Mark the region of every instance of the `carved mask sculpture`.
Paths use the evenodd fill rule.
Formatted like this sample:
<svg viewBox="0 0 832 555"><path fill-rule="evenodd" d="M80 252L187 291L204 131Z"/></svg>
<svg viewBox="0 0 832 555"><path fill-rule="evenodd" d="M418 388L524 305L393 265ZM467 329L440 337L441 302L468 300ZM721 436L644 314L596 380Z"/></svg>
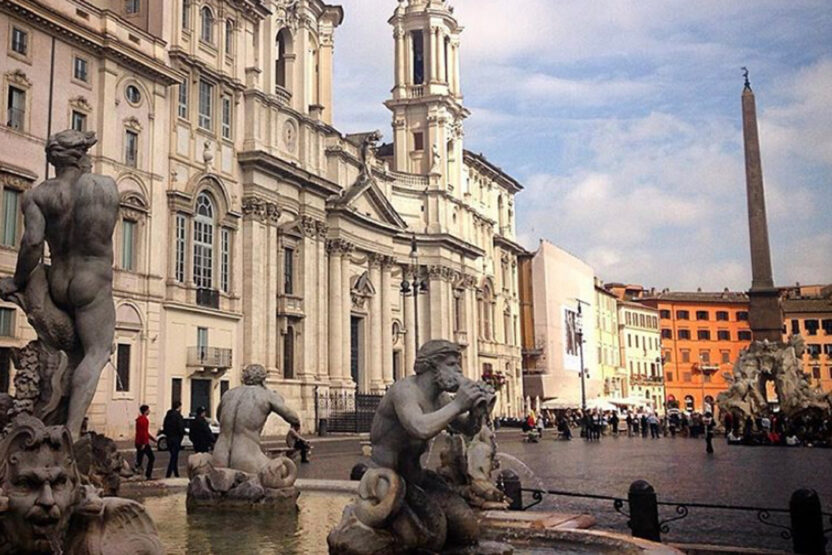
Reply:
<svg viewBox="0 0 832 555"><path fill-rule="evenodd" d="M3 548L12 546L16 552L47 553L60 552L74 508L80 500L79 477L72 455L70 434L67 428L61 426L45 427L37 418L20 418L0 444L0 518Z"/></svg>

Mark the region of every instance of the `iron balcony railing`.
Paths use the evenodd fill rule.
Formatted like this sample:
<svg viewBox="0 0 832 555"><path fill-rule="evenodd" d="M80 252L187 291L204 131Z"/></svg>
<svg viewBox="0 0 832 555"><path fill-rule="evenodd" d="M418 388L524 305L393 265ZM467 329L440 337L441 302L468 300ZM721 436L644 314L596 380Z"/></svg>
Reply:
<svg viewBox="0 0 832 555"><path fill-rule="evenodd" d="M206 288L196 288L196 305L210 308L219 309L220 299L220 295L219 290Z"/></svg>
<svg viewBox="0 0 832 555"><path fill-rule="evenodd" d="M232 349L228 348L224 348L201 346L188 348L187 363L188 367L219 368L230 368L232 365Z"/></svg>

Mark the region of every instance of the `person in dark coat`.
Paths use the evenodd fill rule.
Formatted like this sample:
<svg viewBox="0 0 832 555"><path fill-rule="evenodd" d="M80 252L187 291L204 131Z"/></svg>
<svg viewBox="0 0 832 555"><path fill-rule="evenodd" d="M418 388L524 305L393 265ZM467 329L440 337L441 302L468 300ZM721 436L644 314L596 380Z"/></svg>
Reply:
<svg viewBox="0 0 832 555"><path fill-rule="evenodd" d="M205 417L206 410L205 407L199 407L196 412L196 416L191 424L188 434L193 444L195 453L206 453L211 451L214 441L214 437L209 424Z"/></svg>
<svg viewBox="0 0 832 555"><path fill-rule="evenodd" d="M167 413L164 419L163 430L167 440L170 458L165 478L169 478L173 475L179 478L178 467L178 456L185 433L185 424L181 412L182 403L177 401L171 409Z"/></svg>

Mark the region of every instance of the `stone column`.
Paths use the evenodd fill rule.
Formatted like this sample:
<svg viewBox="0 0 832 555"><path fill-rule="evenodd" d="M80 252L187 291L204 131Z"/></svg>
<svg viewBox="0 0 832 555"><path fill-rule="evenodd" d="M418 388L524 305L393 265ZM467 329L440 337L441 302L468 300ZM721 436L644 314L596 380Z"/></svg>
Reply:
<svg viewBox="0 0 832 555"><path fill-rule="evenodd" d="M461 96L461 83L460 78L459 55L459 41L455 41L453 50L454 54L453 60L454 60L453 66L454 73L453 77L454 83L454 89L453 93L458 96Z"/></svg>
<svg viewBox="0 0 832 555"><path fill-rule="evenodd" d="M326 34L321 36L321 40L319 48L318 93L318 102L323 108L323 112L321 118L324 123L331 125L333 120L332 82L333 72L332 64L333 54L333 38L331 34Z"/></svg>
<svg viewBox="0 0 832 555"><path fill-rule="evenodd" d="M319 293L316 287L317 259L316 261L317 249L315 220L305 215L301 219L301 229L303 233L303 265L304 273L302 281L305 317L303 327L303 362L297 369L297 374L300 379L307 381L315 376L317 372L319 351L316 339L319 315Z"/></svg>
<svg viewBox="0 0 832 555"><path fill-rule="evenodd" d="M394 30L395 48L395 86L394 97L398 97L401 93L405 85L405 72L406 68L405 55L405 32L402 28L397 26Z"/></svg>
<svg viewBox="0 0 832 555"><path fill-rule="evenodd" d="M375 289L375 293L370 300L370 326L372 331L369 339L370 351L366 366L369 372L370 381L369 385L372 392L383 391L384 385L382 370L382 337L383 333L382 324L382 306L381 265L382 261L380 255L370 254L369 259L370 280Z"/></svg>
<svg viewBox="0 0 832 555"><path fill-rule="evenodd" d="M317 241L316 239L317 287L310 293L319 297L317 306L318 310L317 321L317 347L319 351L317 373L319 381L327 381L329 373L328 367L329 339L328 335L329 315L329 307L326 300L330 290L327 273L326 229L326 225L322 222L317 222L316 227Z"/></svg>
<svg viewBox="0 0 832 555"><path fill-rule="evenodd" d="M428 268L429 276L429 326L430 328L429 333L424 334L422 344L429 339L448 339L446 334L443 334L443 327L446 322L442 322L445 320L442 302L442 291L444 284L441 278L442 267L438 266L431 266Z"/></svg>
<svg viewBox="0 0 832 555"><path fill-rule="evenodd" d="M381 326L382 373L384 384L388 385L394 382L393 369L393 348L392 325L392 301L393 291L391 288L391 270L393 261L392 257L384 257L381 273L381 309L382 313Z"/></svg>
<svg viewBox="0 0 832 555"><path fill-rule="evenodd" d="M430 29L427 47L428 47L429 53L430 77L429 82L431 84L435 83L438 79L438 62L437 57L438 49L437 44L439 29L438 27L431 27Z"/></svg>
<svg viewBox="0 0 832 555"><path fill-rule="evenodd" d="M341 380L343 384L352 384L351 371L350 349L351 341L351 329L350 320L352 303L350 292L350 254L354 247L349 243L342 241L341 246L342 255L340 272L341 272L340 294L342 299L341 312L337 315L341 318L342 338L343 344L341 350L342 359L341 368Z"/></svg>
<svg viewBox="0 0 832 555"><path fill-rule="evenodd" d="M342 379L342 366L343 362L342 349L343 343L342 294L341 273L342 257L339 240L329 240L325 246L329 256L329 333L328 337L329 355L329 376L331 385L339 384Z"/></svg>
<svg viewBox="0 0 832 555"><path fill-rule="evenodd" d="M438 77L438 81L446 83L450 80L445 79L446 66L445 59L445 44L444 37L441 31L441 29L437 28L436 33L436 38L438 70L437 69Z"/></svg>

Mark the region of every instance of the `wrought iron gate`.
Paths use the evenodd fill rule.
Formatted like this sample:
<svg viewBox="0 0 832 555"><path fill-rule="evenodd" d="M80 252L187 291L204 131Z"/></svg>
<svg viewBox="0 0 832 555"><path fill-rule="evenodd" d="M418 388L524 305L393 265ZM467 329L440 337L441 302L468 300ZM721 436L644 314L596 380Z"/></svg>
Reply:
<svg viewBox="0 0 832 555"><path fill-rule="evenodd" d="M374 414L383 396L379 394L360 393L356 390L336 390L322 391L316 387L315 391L317 420L320 428L324 428L329 432L340 432L363 433L369 432Z"/></svg>

